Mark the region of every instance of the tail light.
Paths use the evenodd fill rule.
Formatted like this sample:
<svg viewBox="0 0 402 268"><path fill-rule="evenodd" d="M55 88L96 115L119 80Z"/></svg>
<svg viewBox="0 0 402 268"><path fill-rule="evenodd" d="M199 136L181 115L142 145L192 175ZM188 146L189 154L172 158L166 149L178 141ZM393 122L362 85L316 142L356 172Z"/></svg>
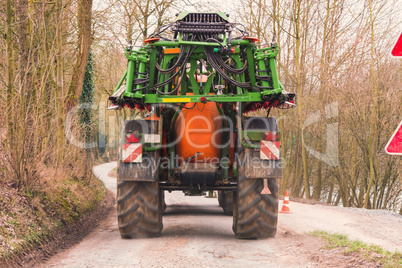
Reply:
<svg viewBox="0 0 402 268"><path fill-rule="evenodd" d="M262 136L263 140L272 141L278 141L279 139L279 132L274 131L270 131L268 132L264 132Z"/></svg>
<svg viewBox="0 0 402 268"><path fill-rule="evenodd" d="M138 134L129 133L125 135L125 142L130 143L137 143L141 140L141 136L142 135Z"/></svg>

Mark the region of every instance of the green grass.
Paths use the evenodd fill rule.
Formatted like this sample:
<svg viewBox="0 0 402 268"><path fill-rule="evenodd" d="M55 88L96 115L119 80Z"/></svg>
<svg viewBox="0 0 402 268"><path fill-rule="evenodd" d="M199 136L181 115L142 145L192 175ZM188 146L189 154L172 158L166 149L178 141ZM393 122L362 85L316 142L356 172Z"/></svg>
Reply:
<svg viewBox="0 0 402 268"><path fill-rule="evenodd" d="M402 253L396 251L392 253L392 252L383 249L379 246L375 245L368 245L359 240L353 240L349 239L347 235L339 234L337 233L331 234L324 231L315 231L308 233L314 236L323 239L326 243L326 247L331 249L336 248L344 248L344 254L350 254L355 253L360 255L364 259L371 262L375 263L380 262L385 267L402 267Z"/></svg>

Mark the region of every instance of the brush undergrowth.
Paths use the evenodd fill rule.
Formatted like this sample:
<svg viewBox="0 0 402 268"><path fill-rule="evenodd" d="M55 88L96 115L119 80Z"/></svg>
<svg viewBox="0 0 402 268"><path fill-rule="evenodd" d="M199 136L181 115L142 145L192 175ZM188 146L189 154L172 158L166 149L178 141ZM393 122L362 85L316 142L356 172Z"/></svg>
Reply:
<svg viewBox="0 0 402 268"><path fill-rule="evenodd" d="M0 263L20 254L24 254L30 250L38 247L47 242L58 232L64 227L74 223L81 219L83 215L92 210L105 195L106 190L102 182L95 178L85 179L74 178L65 176L55 175L43 180L33 188L18 188L10 181L0 181Z"/></svg>

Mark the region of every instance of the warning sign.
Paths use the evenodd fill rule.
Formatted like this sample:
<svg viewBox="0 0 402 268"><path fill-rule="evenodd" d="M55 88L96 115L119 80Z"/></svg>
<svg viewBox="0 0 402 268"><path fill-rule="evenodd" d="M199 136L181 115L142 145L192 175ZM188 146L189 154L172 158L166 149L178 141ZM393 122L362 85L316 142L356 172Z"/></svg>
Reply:
<svg viewBox="0 0 402 268"><path fill-rule="evenodd" d="M401 122L395 132L392 136L385 148L386 153L390 154L391 155L402 155L402 122Z"/></svg>
<svg viewBox="0 0 402 268"><path fill-rule="evenodd" d="M391 55L394 57L402 57L402 34L401 34L398 39L393 48L391 52Z"/></svg>

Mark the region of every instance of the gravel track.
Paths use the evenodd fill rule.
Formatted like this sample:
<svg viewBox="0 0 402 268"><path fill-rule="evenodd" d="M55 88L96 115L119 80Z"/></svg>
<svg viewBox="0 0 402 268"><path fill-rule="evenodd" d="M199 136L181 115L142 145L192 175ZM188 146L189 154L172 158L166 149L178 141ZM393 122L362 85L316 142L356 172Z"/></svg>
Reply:
<svg viewBox="0 0 402 268"><path fill-rule="evenodd" d="M347 234L352 238L379 245L389 250L402 250L402 217L394 213L383 211L313 205L290 202L291 214L279 214L278 234L275 238L260 240L236 240L232 231L232 217L224 215L216 198L194 197L186 197L180 192L165 193L168 207L163 217L164 228L161 237L149 239L135 239L129 240L120 238L117 227L116 208L102 221L100 225L79 243L53 257L42 266L45 267L219 267L349 267L354 266L376 267L376 264L368 263L356 256L343 254L338 251L330 251L323 249L323 242L313 237L305 235L305 232L317 230ZM95 166L94 171L104 182L107 188L116 193L116 179L106 175L116 166L116 162Z"/></svg>

